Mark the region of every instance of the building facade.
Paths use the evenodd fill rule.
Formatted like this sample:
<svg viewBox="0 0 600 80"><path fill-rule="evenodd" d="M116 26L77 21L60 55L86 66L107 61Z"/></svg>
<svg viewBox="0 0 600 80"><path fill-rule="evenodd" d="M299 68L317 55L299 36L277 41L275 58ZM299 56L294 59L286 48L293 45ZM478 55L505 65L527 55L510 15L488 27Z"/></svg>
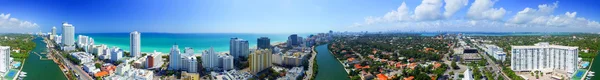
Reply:
<svg viewBox="0 0 600 80"><path fill-rule="evenodd" d="M135 32L131 32L130 35L130 50L131 54L128 56L135 57L141 57L141 53L140 51L141 45L141 41L140 43L141 39L140 38L141 34L137 31L133 31Z"/></svg>
<svg viewBox="0 0 600 80"><path fill-rule="evenodd" d="M511 65L511 69L515 71L525 71L542 70L546 70L548 69L565 71L568 73L572 73L576 71L578 63L577 61L578 55L578 47L563 46L557 45L551 45L546 42L536 43L534 46L512 46Z"/></svg>
<svg viewBox="0 0 600 80"><path fill-rule="evenodd" d="M75 50L75 46L74 43L75 45L74 35L75 27L71 24L66 23L68 22L64 22L63 25L62 37L62 41L60 42L62 42L63 50L69 51L71 50Z"/></svg>
<svg viewBox="0 0 600 80"><path fill-rule="evenodd" d="M267 37L261 37L257 39L257 49L270 49L271 45L270 44L270 39Z"/></svg>
<svg viewBox="0 0 600 80"><path fill-rule="evenodd" d="M9 46L0 46L0 72L5 73L11 68L9 68L10 64L10 53L11 51Z"/></svg>
<svg viewBox="0 0 600 80"><path fill-rule="evenodd" d="M181 58L180 49L179 49L177 44L173 45L173 46L169 55L169 64L168 69L171 70L180 70L181 68Z"/></svg>
<svg viewBox="0 0 600 80"><path fill-rule="evenodd" d="M229 70L234 69L233 58L231 55L221 55L220 58L222 62L222 66L221 66L223 70Z"/></svg>
<svg viewBox="0 0 600 80"><path fill-rule="evenodd" d="M111 49L110 52L111 50L111 55L109 56L111 56L110 60L114 62L115 62L122 58L123 54L123 51L120 49L116 47L113 47L112 51Z"/></svg>
<svg viewBox="0 0 600 80"><path fill-rule="evenodd" d="M202 55L201 58L202 56L202 66L206 69L213 70L211 69L215 69L219 66L218 63L219 65L218 61L219 62L217 54L212 47L208 50L205 50Z"/></svg>
<svg viewBox="0 0 600 80"><path fill-rule="evenodd" d="M293 34L289 36L288 39L288 43L286 43L290 46L298 46L299 45L298 38L297 34Z"/></svg>
<svg viewBox="0 0 600 80"><path fill-rule="evenodd" d="M272 51L268 49L260 49L262 50L258 50L250 54L248 60L249 61L250 73L255 74L263 70L271 67L272 65L271 59L272 57Z"/></svg>
<svg viewBox="0 0 600 80"><path fill-rule="evenodd" d="M247 57L249 53L249 45L247 40L245 40L238 38L231 38L230 43L230 53L236 60L239 57Z"/></svg>

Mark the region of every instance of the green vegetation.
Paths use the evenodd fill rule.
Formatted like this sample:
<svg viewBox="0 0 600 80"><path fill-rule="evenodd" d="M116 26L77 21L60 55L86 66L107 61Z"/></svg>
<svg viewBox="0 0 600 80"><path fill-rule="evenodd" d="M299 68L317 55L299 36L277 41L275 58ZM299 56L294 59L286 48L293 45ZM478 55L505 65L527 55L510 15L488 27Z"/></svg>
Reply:
<svg viewBox="0 0 600 80"><path fill-rule="evenodd" d="M103 66L99 63L95 63L95 67L100 68Z"/></svg>
<svg viewBox="0 0 600 80"><path fill-rule="evenodd" d="M352 62L345 62L351 65L344 68L353 68L354 70L349 72L349 77L352 79L360 79L359 74L365 74L376 75L380 73L389 73L392 71L402 71L402 73L398 73L398 75L404 77L413 76L415 80L429 80L436 77L442 76L448 67L458 68L456 64L452 66L442 63L435 63L440 62L444 54L448 54L450 46L455 40L442 38L445 35L431 36L422 36L419 34L391 33L389 34L365 34L358 36L335 36L333 41L329 43L328 48L337 59L343 62L350 60ZM427 65L425 66L416 66L413 64L408 67L409 62L418 65ZM434 63L436 64L425 64L426 62Z"/></svg>
<svg viewBox="0 0 600 80"><path fill-rule="evenodd" d="M36 44L32 41L35 37L33 35L27 34L0 34L0 46L10 46L11 49L10 56L14 58L15 61L22 61L26 59L31 51L35 48ZM17 50L20 52L16 52L12 50ZM5 37L7 38L4 38Z"/></svg>

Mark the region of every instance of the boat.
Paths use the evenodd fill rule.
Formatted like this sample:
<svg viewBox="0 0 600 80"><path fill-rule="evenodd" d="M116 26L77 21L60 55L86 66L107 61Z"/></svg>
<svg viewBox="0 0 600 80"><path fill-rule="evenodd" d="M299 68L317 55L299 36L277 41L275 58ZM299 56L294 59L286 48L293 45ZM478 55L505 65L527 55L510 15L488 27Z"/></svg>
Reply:
<svg viewBox="0 0 600 80"><path fill-rule="evenodd" d="M591 77L596 75L592 74L588 74L587 76Z"/></svg>
<svg viewBox="0 0 600 80"><path fill-rule="evenodd" d="M20 72L23 74L28 74L25 72Z"/></svg>
<svg viewBox="0 0 600 80"><path fill-rule="evenodd" d="M594 74L596 72L591 71L588 73Z"/></svg>
<svg viewBox="0 0 600 80"><path fill-rule="evenodd" d="M21 74L23 75L19 75L19 77L26 77L28 75Z"/></svg>

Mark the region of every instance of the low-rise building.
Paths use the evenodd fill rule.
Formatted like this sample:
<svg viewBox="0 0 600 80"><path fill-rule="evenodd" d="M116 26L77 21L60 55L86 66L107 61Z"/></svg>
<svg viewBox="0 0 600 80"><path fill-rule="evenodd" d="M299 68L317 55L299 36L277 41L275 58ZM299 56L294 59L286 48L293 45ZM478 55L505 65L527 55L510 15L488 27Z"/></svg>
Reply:
<svg viewBox="0 0 600 80"><path fill-rule="evenodd" d="M150 54L146 56L146 64L145 68L149 69L153 69L160 68L164 62L162 59L161 52L156 52L155 50L155 52Z"/></svg>
<svg viewBox="0 0 600 80"><path fill-rule="evenodd" d="M95 74L101 71L100 70L100 69L96 68L98 67L95 67L94 63L85 63L87 64L83 64L82 68L83 66L83 70L84 70L89 74Z"/></svg>
<svg viewBox="0 0 600 80"><path fill-rule="evenodd" d="M200 77L198 73L188 73L187 71L183 71L181 74L181 79L184 80L200 80Z"/></svg>
<svg viewBox="0 0 600 80"><path fill-rule="evenodd" d="M91 63L92 63L94 58L94 56L85 52L74 52L69 54L71 55L71 56L79 60L81 62L78 64Z"/></svg>

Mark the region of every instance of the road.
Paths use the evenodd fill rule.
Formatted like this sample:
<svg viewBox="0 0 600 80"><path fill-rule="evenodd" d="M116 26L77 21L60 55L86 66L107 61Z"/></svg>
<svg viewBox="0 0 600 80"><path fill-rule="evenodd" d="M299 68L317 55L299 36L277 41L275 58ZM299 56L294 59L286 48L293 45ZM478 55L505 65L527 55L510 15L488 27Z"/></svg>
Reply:
<svg viewBox="0 0 600 80"><path fill-rule="evenodd" d="M315 46L312 46L312 51L311 55L312 55L310 59L309 60L309 65L307 73L306 71L307 75L307 76L304 77L303 80L309 80L312 76L313 74L314 76L313 71L314 64L313 66L314 62L314 58L315 59L317 55L316 56L317 52L315 50Z"/></svg>
<svg viewBox="0 0 600 80"><path fill-rule="evenodd" d="M72 63L71 61L67 59L62 56L57 57L59 58L63 61L61 61L62 63L67 65L67 67L71 70L75 70L76 74L80 75L79 76L77 80L92 80L94 79L83 70L82 71L81 67L76 64ZM50 50L53 51L57 51L55 50ZM51 48L49 49L53 49L55 48ZM66 54L68 53L64 53L62 54ZM56 53L60 54L59 52Z"/></svg>
<svg viewBox="0 0 600 80"><path fill-rule="evenodd" d="M66 64L71 70L75 70L76 74L78 74L79 75L78 80L93 80L93 78L87 74L84 70L80 69L82 68L76 64L75 64L71 62L69 62L71 61L67 59L62 56L58 57L61 58L63 60L63 64Z"/></svg>
<svg viewBox="0 0 600 80"><path fill-rule="evenodd" d="M486 54L482 52L479 52L480 55L484 57L482 58L486 58L484 59L488 61L486 62L490 64L486 66L488 67L492 67L491 73L492 72L493 73L500 72L504 78L504 79L509 80L511 80L505 73L501 71L502 69L499 65L494 62L496 61L494 61ZM480 46L476 44L470 43L470 45L473 45L479 48L484 49L480 47Z"/></svg>

